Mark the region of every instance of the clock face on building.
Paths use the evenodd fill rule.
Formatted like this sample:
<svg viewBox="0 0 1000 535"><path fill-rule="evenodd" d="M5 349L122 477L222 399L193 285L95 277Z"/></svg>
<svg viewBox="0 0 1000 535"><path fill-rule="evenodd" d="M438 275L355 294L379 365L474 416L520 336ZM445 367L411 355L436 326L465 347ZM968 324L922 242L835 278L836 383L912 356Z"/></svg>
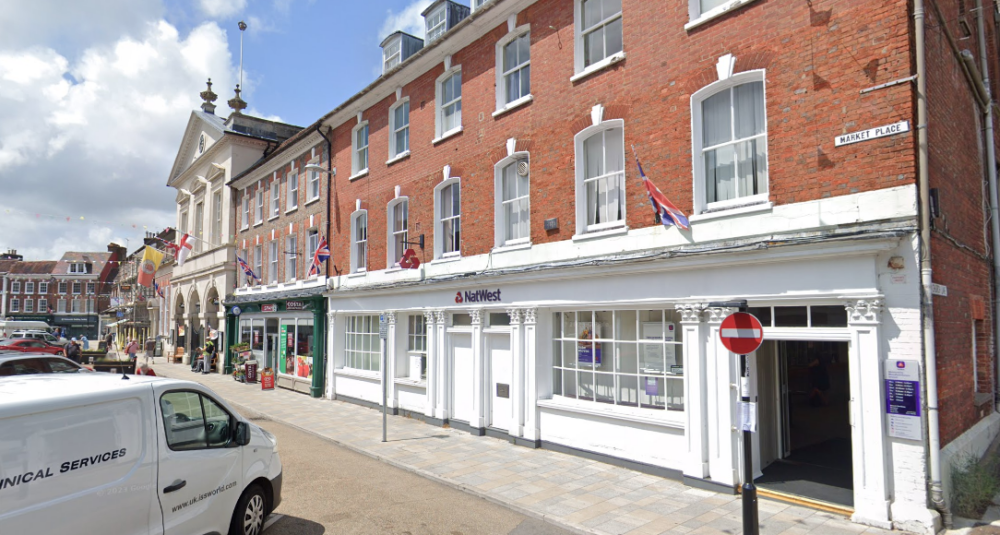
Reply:
<svg viewBox="0 0 1000 535"><path fill-rule="evenodd" d="M200 137L199 141L198 150L199 153L203 153L205 149L206 141L205 135L203 133Z"/></svg>

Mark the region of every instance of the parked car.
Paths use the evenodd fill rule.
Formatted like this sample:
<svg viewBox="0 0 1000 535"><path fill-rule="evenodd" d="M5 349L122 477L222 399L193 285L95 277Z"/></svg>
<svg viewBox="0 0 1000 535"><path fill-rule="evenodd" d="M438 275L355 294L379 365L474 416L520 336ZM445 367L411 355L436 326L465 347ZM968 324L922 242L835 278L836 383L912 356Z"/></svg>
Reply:
<svg viewBox="0 0 1000 535"><path fill-rule="evenodd" d="M34 339L46 342L53 345L63 346L68 342L44 331L16 331L9 337L13 339Z"/></svg>
<svg viewBox="0 0 1000 535"><path fill-rule="evenodd" d="M198 383L150 376L131 376L127 381L116 375L94 373L73 375L32 375L0 380L0 437L15 437L0 442L5 487L0 502L0 533L201 533L259 535L268 514L281 503L282 467L274 436L240 416L216 394Z"/></svg>
<svg viewBox="0 0 1000 535"><path fill-rule="evenodd" d="M93 371L62 356L36 355L28 355L22 352L4 351L0 353L0 377L23 375L65 373L91 372Z"/></svg>
<svg viewBox="0 0 1000 535"><path fill-rule="evenodd" d="M0 350L7 350L28 353L45 353L62 356L64 355L64 347L39 340L28 338L13 338L15 339L0 340Z"/></svg>

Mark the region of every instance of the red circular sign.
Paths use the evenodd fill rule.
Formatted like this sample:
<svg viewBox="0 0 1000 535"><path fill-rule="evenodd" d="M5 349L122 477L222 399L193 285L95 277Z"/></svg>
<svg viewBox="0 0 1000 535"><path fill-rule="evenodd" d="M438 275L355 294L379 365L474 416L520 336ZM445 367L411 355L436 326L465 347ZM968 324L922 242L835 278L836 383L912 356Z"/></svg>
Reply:
<svg viewBox="0 0 1000 535"><path fill-rule="evenodd" d="M762 343L763 335L762 325L756 317L748 313L738 312L730 315L723 320L720 329L720 339L724 346L734 353L744 355L756 351Z"/></svg>

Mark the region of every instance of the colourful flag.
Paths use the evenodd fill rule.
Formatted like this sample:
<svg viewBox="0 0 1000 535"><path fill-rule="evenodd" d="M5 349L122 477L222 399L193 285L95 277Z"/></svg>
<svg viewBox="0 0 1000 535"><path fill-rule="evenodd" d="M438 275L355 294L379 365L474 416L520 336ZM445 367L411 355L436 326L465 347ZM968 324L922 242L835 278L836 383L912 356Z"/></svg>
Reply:
<svg viewBox="0 0 1000 535"><path fill-rule="evenodd" d="M330 252L327 240L321 237L317 250L315 251L311 266L308 275L310 276L319 274L322 262L327 261L330 257Z"/></svg>
<svg viewBox="0 0 1000 535"><path fill-rule="evenodd" d="M662 223L665 227L675 225L684 230L689 229L689 222L686 216L668 200L666 196L645 176L633 146L633 150L641 178L645 187L652 206L654 210L659 216Z"/></svg>
<svg viewBox="0 0 1000 535"><path fill-rule="evenodd" d="M182 266L193 249L192 245L189 241L189 234L185 233L178 244L168 244L168 246L173 252L177 261L177 266Z"/></svg>
<svg viewBox="0 0 1000 535"><path fill-rule="evenodd" d="M137 281L141 286L152 287L154 277L157 270L164 257L163 253L148 245L145 246Z"/></svg>
<svg viewBox="0 0 1000 535"><path fill-rule="evenodd" d="M158 284L154 279L153 285L154 289L156 295L162 298L165 297L163 289Z"/></svg>
<svg viewBox="0 0 1000 535"><path fill-rule="evenodd" d="M241 258L237 254L236 258L239 266L243 271L248 278L249 279L257 281L259 284L260 280L252 270L250 266Z"/></svg>

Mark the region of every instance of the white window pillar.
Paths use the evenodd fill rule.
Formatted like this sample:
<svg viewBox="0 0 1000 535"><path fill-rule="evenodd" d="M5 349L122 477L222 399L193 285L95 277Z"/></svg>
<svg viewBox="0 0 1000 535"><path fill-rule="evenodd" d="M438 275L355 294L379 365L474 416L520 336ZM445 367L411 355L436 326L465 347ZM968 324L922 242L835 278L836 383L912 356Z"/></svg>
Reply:
<svg viewBox="0 0 1000 535"><path fill-rule="evenodd" d="M510 343L512 367L511 391L512 413L512 421L510 426L509 433L513 438L523 436L525 395L528 390L524 382L525 378L523 358L524 352L522 320L522 309L512 308L507 310L510 320L511 333L510 338Z"/></svg>
<svg viewBox="0 0 1000 535"><path fill-rule="evenodd" d="M522 361L524 362L521 381L524 385L524 394L520 397L524 400L523 419L523 431L522 435L526 440L536 443L540 438L537 419L537 401L538 397L537 384L538 373L535 344L537 331L536 308L524 308L523 313L523 328L522 332L523 342L518 347L523 349Z"/></svg>
<svg viewBox="0 0 1000 535"><path fill-rule="evenodd" d="M451 357L449 347L446 343L447 312L443 310L434 311L436 318L435 347L437 351L436 365L437 363L436 378L438 386L435 393L435 419L446 420L450 418L450 406L449 393L451 389L450 377Z"/></svg>
<svg viewBox="0 0 1000 535"><path fill-rule="evenodd" d="M737 485L740 479L738 472L739 435L736 425L736 405L739 394L737 390L738 380L737 356L732 354L720 341L719 333L722 320L737 310L733 308L721 308L713 307L707 309L708 317L706 348L706 365L705 369L707 401L706 406L708 418L704 420L709 428L708 436L709 474L712 480L725 485Z"/></svg>
<svg viewBox="0 0 1000 535"><path fill-rule="evenodd" d="M437 367L437 360L439 351L437 341L436 315L434 311L426 309L423 313L425 318L426 338L426 395L425 416L434 418L435 412L436 392L438 388Z"/></svg>
<svg viewBox="0 0 1000 535"><path fill-rule="evenodd" d="M484 388L487 374L485 373L483 344L482 309L471 309L470 313L472 324L473 377L472 391L473 395L473 416L469 423L472 428L481 429L486 428L485 407L490 406L484 401L484 396L491 394L489 388Z"/></svg>
<svg viewBox="0 0 1000 535"><path fill-rule="evenodd" d="M853 301L845 304L848 315L848 327L851 333L849 353L850 387L850 410L852 437L852 453L854 488L854 511L852 521L891 529L889 518L889 503L886 480L886 459L882 374L883 357L880 350L881 332L881 312L885 302L880 298ZM926 516L928 510L923 502L916 507ZM923 457L923 446L919 445L919 458Z"/></svg>
<svg viewBox="0 0 1000 535"><path fill-rule="evenodd" d="M687 459L683 468L683 475L694 478L703 479L710 476L708 447L709 443L708 407L705 343L707 329L702 320L703 305L682 304L675 307L681 318L681 338L684 342L682 347L684 368L685 416L685 429L687 449Z"/></svg>
<svg viewBox="0 0 1000 535"><path fill-rule="evenodd" d="M327 314L327 325L328 329L327 336L327 351L328 359L325 371L326 375L326 394L327 398L332 400L336 399L336 376L334 372L337 367L337 358L334 356L339 354L336 341L340 332L337 326L337 313L330 310ZM332 308L332 301L327 304Z"/></svg>
<svg viewBox="0 0 1000 535"><path fill-rule="evenodd" d="M389 383L386 385L387 391L387 406L392 409L398 408L398 403L396 399L395 385L396 351L396 311L384 311L383 314L388 325L387 334L387 339L383 342L386 346L386 354L385 363L386 369L383 375Z"/></svg>

